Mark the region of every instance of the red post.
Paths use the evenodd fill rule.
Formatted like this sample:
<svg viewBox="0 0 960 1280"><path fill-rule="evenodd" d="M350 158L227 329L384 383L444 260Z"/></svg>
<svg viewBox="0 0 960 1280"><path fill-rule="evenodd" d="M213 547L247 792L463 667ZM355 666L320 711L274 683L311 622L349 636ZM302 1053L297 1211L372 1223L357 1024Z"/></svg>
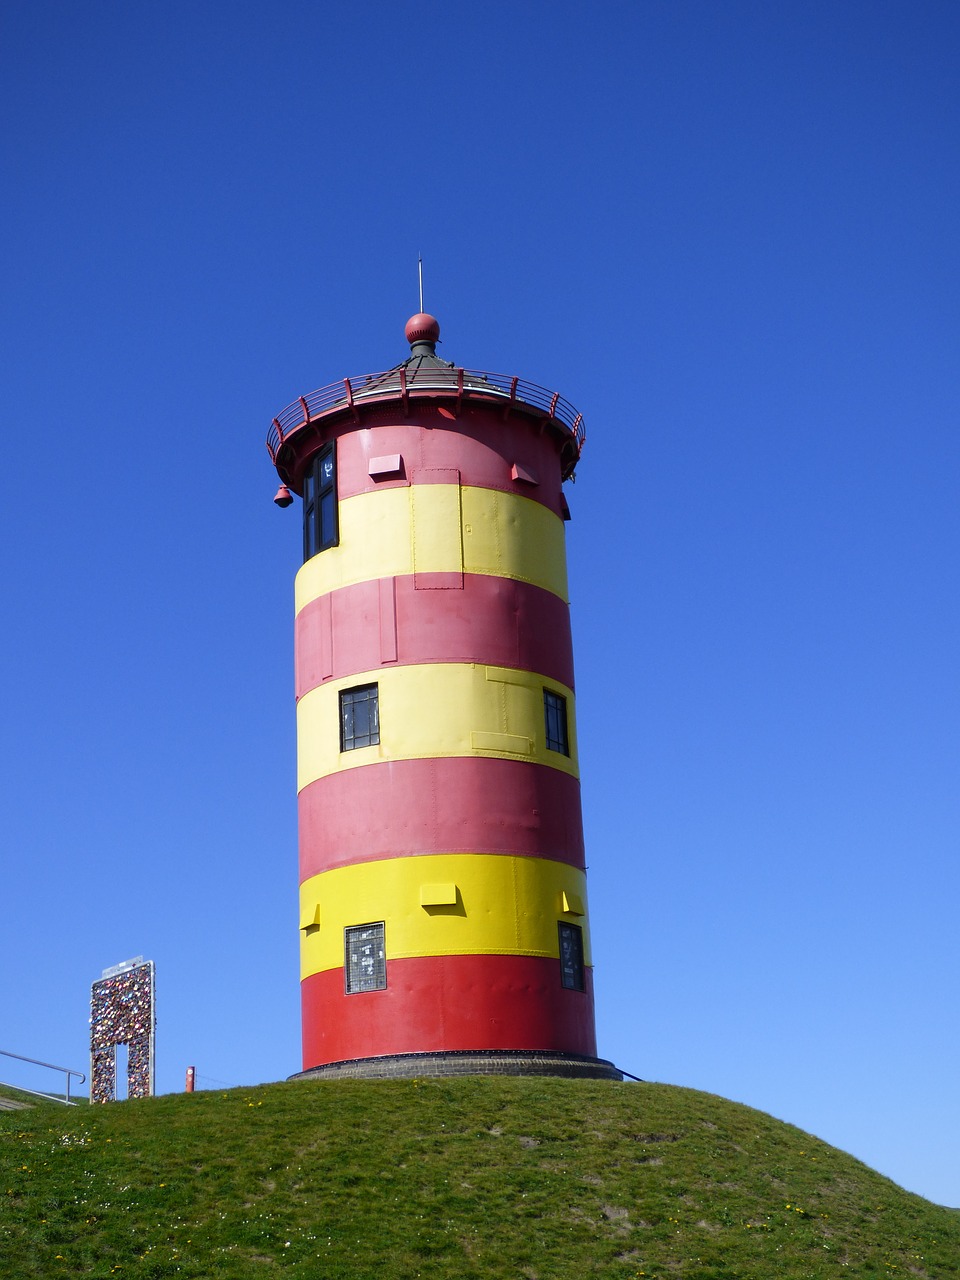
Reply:
<svg viewBox="0 0 960 1280"><path fill-rule="evenodd" d="M186 1070L186 1092L191 1093L195 1091L195 1078L196 1072L194 1066L188 1066Z"/></svg>

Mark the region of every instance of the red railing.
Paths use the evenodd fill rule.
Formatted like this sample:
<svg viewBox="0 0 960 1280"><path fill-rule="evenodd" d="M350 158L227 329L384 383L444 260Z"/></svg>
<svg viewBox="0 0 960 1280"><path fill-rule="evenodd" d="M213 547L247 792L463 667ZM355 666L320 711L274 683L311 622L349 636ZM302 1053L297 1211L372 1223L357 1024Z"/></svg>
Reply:
<svg viewBox="0 0 960 1280"><path fill-rule="evenodd" d="M277 452L289 434L335 407L341 407L355 413L362 402L380 399L401 399L405 404L409 396L424 393L447 393L456 397L459 402L465 396L489 396L508 409L511 404L532 408L567 428L574 437L579 455L585 439L582 415L559 394L517 377L460 368L440 369L411 369L402 366L388 371L345 379L298 398L273 419L266 443L272 461L276 461Z"/></svg>

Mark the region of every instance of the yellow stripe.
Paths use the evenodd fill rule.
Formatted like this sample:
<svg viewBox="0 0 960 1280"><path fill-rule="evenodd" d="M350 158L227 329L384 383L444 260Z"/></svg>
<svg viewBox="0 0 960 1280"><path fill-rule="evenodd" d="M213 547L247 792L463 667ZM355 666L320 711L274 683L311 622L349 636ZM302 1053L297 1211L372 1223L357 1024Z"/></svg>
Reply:
<svg viewBox="0 0 960 1280"><path fill-rule="evenodd" d="M347 585L380 578L432 572L465 572L505 577L536 584L568 601L563 521L543 505L520 495L486 489L442 484L409 486L362 494L339 502L339 545L315 555L303 565L296 578L296 612L313 599Z"/></svg>
<svg viewBox="0 0 960 1280"><path fill-rule="evenodd" d="M547 765L578 777L573 692L565 686L531 672L472 664L422 664L398 667L390 666L332 681L308 691L297 705L298 751L298 789L335 772L379 762L406 759L475 756L524 760ZM339 691L370 684L378 684L380 744L340 752ZM570 756L546 748L543 692L545 686L566 698Z"/></svg>
<svg viewBox="0 0 960 1280"><path fill-rule="evenodd" d="M585 873L568 865L539 858L460 853L400 858L352 865L309 878L301 887L301 920L321 920L302 929L301 977L344 966L344 927L384 921L387 960L428 956L489 954L559 957L558 922L563 919L584 928L584 963L591 964L586 916L565 912L564 894L582 903L586 895ZM456 887L455 904L422 906L422 896L430 897L439 880Z"/></svg>
<svg viewBox="0 0 960 1280"><path fill-rule="evenodd" d="M446 571L463 573L463 545L464 537L462 499L463 489L459 484L420 484L411 486L407 491L411 501L411 542L414 572L419 574L435 572L435 565L442 565Z"/></svg>

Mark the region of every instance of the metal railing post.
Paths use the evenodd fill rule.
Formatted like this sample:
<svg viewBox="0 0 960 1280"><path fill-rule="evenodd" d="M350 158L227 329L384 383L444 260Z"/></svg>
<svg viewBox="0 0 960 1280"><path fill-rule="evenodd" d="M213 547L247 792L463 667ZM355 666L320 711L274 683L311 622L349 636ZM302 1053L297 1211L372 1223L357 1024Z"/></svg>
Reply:
<svg viewBox="0 0 960 1280"><path fill-rule="evenodd" d="M82 1084L87 1080L85 1074L74 1070L21 1055L8 1051L0 1050L0 1055L8 1057L34 1065L61 1072L65 1074L65 1096L62 1100L54 1095L16 1085L7 1086L22 1092L69 1105L77 1105L70 1097L70 1078L75 1075Z"/></svg>

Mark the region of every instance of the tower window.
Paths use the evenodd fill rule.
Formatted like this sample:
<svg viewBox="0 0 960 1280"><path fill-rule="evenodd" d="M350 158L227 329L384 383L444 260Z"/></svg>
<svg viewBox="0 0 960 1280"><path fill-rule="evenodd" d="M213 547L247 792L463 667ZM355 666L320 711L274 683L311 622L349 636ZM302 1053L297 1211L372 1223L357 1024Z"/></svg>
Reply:
<svg viewBox="0 0 960 1280"><path fill-rule="evenodd" d="M340 716L340 751L346 751L378 744L380 740L379 727L378 684L370 685L341 691L339 696Z"/></svg>
<svg viewBox="0 0 960 1280"><path fill-rule="evenodd" d="M544 689L544 706L546 741L547 748L569 756L566 702L565 698L548 689Z"/></svg>
<svg viewBox="0 0 960 1280"><path fill-rule="evenodd" d="M347 927L345 931L345 992L349 994L386 989L385 940L385 926L383 922Z"/></svg>
<svg viewBox="0 0 960 1280"><path fill-rule="evenodd" d="M563 988L580 992L585 991L583 949L582 927L565 922L558 922L561 978Z"/></svg>
<svg viewBox="0 0 960 1280"><path fill-rule="evenodd" d="M304 548L304 561L323 550L338 544L335 442L331 442L316 454L303 481Z"/></svg>

